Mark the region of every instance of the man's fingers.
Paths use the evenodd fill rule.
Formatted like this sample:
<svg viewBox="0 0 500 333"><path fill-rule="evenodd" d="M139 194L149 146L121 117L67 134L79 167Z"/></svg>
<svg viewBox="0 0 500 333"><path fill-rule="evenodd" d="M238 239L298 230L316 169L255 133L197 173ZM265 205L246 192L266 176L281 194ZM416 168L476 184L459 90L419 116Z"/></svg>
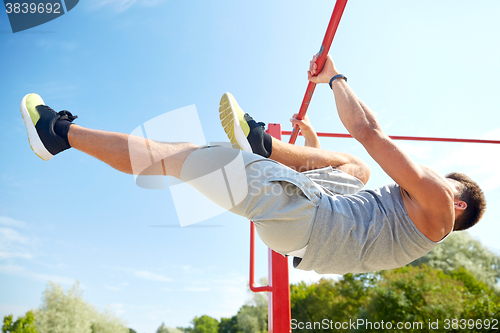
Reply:
<svg viewBox="0 0 500 333"><path fill-rule="evenodd" d="M318 82L318 77L314 75L309 71L308 72L308 80L314 83L318 83L319 81Z"/></svg>
<svg viewBox="0 0 500 333"><path fill-rule="evenodd" d="M311 75L316 75L317 73L317 66L316 62L318 58L318 54L314 55L312 60L310 62L310 72L313 74Z"/></svg>

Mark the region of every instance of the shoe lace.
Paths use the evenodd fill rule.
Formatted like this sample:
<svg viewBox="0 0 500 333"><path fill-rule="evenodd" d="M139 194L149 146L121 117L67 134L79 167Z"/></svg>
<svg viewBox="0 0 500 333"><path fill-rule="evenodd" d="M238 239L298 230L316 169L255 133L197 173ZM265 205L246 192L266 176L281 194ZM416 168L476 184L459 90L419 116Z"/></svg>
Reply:
<svg viewBox="0 0 500 333"><path fill-rule="evenodd" d="M250 124L253 122L254 125L255 123L255 127L259 126L265 129L266 124L263 122L255 122L255 120L247 113L245 113L244 118L245 116L245 120L249 123L250 127L254 128L254 126Z"/></svg>
<svg viewBox="0 0 500 333"><path fill-rule="evenodd" d="M57 113L60 115L60 118L58 119L67 120L71 122L77 118L79 117L76 115L73 116L70 111L65 110L63 110Z"/></svg>

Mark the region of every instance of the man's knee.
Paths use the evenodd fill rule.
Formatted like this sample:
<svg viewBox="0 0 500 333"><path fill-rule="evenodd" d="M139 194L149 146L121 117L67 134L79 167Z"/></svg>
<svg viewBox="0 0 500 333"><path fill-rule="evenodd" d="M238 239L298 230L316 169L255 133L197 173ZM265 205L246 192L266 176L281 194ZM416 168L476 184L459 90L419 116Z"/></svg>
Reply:
<svg viewBox="0 0 500 333"><path fill-rule="evenodd" d="M369 168L368 164L361 159L353 156L352 162L338 167L338 169L360 180L366 185L370 177L371 173L370 166Z"/></svg>

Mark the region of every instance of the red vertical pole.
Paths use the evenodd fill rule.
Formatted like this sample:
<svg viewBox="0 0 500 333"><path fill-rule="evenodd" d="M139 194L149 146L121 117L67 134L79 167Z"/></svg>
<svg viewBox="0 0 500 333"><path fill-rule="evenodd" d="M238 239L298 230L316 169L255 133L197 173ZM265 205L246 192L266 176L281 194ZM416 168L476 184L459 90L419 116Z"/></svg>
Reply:
<svg viewBox="0 0 500 333"><path fill-rule="evenodd" d="M268 292L268 333L291 333L291 311L290 302L289 279L288 262L287 258L275 252L269 248L268 251L268 286L255 287L254 282L254 248L255 228L253 222L251 222L250 237L250 279L249 283L250 289L254 292ZM269 124L267 132L272 136L281 140L281 124Z"/></svg>
<svg viewBox="0 0 500 333"><path fill-rule="evenodd" d="M269 249L269 286L271 286L272 290L268 295L269 316L268 323L268 329L269 333L287 333L291 332L291 317L289 279L288 262L287 258ZM272 136L280 140L281 140L281 124L269 124L267 132Z"/></svg>
<svg viewBox="0 0 500 333"><path fill-rule="evenodd" d="M323 41L318 55L317 63L318 69L322 70L324 65L332 42L336 32L346 5L348 0L337 0ZM301 107L298 114L297 119L303 119L306 113L313 94L315 89L316 85L315 83L309 82L306 91ZM298 129L294 128L290 138L289 143L294 144L296 140L298 133Z"/></svg>

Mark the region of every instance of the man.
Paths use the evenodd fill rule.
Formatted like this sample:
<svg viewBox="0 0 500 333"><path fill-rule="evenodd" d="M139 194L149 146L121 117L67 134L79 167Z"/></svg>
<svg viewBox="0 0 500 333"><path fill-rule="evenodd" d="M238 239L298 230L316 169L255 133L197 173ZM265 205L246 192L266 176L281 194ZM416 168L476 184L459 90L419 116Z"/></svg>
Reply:
<svg viewBox="0 0 500 333"><path fill-rule="evenodd" d="M349 154L330 152L320 149L317 137L307 121L292 120L304 131L307 147L292 146L275 139L264 132L263 123L258 123L242 111L231 94L227 93L221 98L220 109L221 122L233 145L244 151L220 147L202 147L189 143L163 143L123 134L88 129L72 124L75 117L67 111L55 112L45 105L37 94L29 94L22 100L21 109L33 150L45 160L62 151L71 147L93 156L122 172L146 175L169 175L189 183L208 198L224 207L226 184L217 183L205 176L214 170L225 169L228 177L247 190L246 195L234 201L230 211L254 221L259 235L268 246L281 254L295 256L294 265L300 269L328 273L366 272L403 266L429 252L453 230L464 230L477 223L484 213L485 203L483 193L477 185L465 175L456 173L443 177L431 169L414 163L382 130L372 112L352 91L329 56L322 71L318 70L315 56L310 65L309 80L316 83L329 83L334 93L339 117L350 134L363 145L373 158L396 183L380 187L374 190L360 190L369 179L369 169L363 161ZM242 154L243 169L229 167L237 154Z"/></svg>

